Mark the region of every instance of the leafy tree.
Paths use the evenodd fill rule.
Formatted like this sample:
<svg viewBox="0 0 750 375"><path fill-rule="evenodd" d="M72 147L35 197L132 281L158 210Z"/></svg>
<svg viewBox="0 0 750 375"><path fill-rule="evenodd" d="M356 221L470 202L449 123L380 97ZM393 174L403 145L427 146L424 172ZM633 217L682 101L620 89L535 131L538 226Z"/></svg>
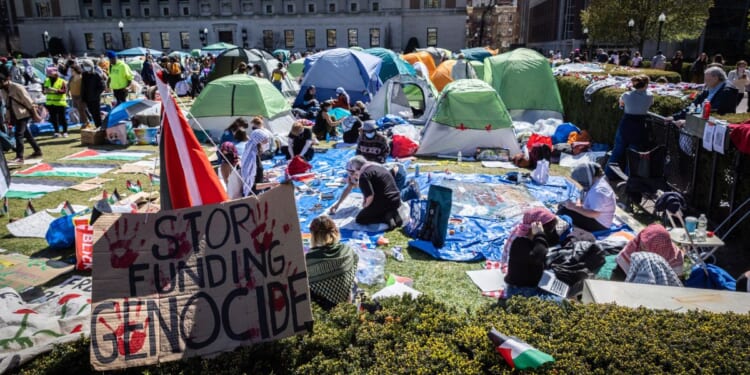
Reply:
<svg viewBox="0 0 750 375"><path fill-rule="evenodd" d="M581 19L583 26L589 28L589 37L598 42L606 42L636 45L639 51L643 50L644 41L657 39L659 27L658 17L662 12L667 17L662 29L661 40L668 42L698 38L704 28L709 15L709 8L713 7L714 0L591 0L589 6L581 12ZM634 20L634 26L629 31L628 23L630 19Z"/></svg>

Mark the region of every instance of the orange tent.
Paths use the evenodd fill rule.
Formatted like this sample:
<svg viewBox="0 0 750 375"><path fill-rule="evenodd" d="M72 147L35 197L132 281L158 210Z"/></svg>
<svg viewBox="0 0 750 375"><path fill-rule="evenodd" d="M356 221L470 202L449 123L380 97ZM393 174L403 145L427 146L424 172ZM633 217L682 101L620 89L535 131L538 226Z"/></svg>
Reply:
<svg viewBox="0 0 750 375"><path fill-rule="evenodd" d="M435 71L431 76L431 80L436 89L441 92L446 85L451 82L458 79L476 78L476 74L473 67L464 60L446 60L437 67Z"/></svg>
<svg viewBox="0 0 750 375"><path fill-rule="evenodd" d="M413 65L417 62L423 63L427 68L430 76L435 72L436 68L435 63L431 55L427 52L423 51L418 51L420 52L415 52L407 54L402 56L404 60Z"/></svg>

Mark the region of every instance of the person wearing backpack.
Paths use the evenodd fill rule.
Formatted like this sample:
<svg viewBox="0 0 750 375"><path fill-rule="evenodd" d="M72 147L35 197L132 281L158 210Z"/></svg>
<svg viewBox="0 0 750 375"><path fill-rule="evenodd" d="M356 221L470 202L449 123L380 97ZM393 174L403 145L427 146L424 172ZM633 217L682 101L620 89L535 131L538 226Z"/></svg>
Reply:
<svg viewBox="0 0 750 375"><path fill-rule="evenodd" d="M169 57L169 61L166 66L167 66L168 78L168 82L173 91L175 90L177 83L182 80L182 68L179 62L176 57Z"/></svg>

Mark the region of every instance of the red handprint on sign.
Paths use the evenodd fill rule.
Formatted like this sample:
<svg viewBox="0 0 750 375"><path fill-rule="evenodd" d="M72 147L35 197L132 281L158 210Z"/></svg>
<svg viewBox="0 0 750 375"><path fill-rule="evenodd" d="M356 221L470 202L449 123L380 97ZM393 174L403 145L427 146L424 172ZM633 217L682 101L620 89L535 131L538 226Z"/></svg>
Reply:
<svg viewBox="0 0 750 375"><path fill-rule="evenodd" d="M131 324L131 322L125 322L121 315L120 306L120 302L115 302L114 307L118 322L117 328L113 329L103 317L99 317L98 321L110 330L115 335L117 342L118 351L120 355L125 355L125 324ZM132 330L129 332L128 343L128 354L134 354L139 352L143 347L146 341L147 336L146 331L149 323L149 319L147 316L142 325L143 329L141 330ZM139 302L136 304L135 319L138 319L141 314L141 308L143 304ZM125 306L129 309L128 299L125 299Z"/></svg>
<svg viewBox="0 0 750 375"><path fill-rule="evenodd" d="M109 245L111 266L114 268L128 268L133 264L139 255L136 249L141 248L145 245L145 239L140 241L139 245L134 248L133 243L139 229L139 224L135 224L132 233L128 230L129 225L127 219L120 219L114 223L113 228L109 230L105 233L105 239Z"/></svg>
<svg viewBox="0 0 750 375"><path fill-rule="evenodd" d="M280 244L280 240L274 240L274 231L276 224L276 220L272 218L270 225L268 225L268 221L269 217L268 212L269 209L268 202L264 202L263 210L261 210L261 206L258 202L256 209L250 217L255 225L255 229L250 232L256 253L262 253L266 251L270 251L274 247Z"/></svg>
<svg viewBox="0 0 750 375"><path fill-rule="evenodd" d="M174 259L181 259L187 255L193 248L191 241L188 239L188 235L190 226L190 222L189 220L185 222L185 227L183 231L179 233L176 232L174 221L171 221L171 230L177 242L173 246L171 243L168 249L170 257Z"/></svg>

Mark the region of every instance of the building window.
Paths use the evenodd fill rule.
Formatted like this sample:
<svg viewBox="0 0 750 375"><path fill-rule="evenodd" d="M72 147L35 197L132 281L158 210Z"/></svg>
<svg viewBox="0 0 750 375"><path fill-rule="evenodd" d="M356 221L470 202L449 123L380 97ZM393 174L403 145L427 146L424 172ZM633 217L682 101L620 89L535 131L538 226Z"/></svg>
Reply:
<svg viewBox="0 0 750 375"><path fill-rule="evenodd" d="M335 13L336 11L336 4L334 3L329 3L328 6L328 12L331 13Z"/></svg>
<svg viewBox="0 0 750 375"><path fill-rule="evenodd" d="M208 16L206 15L211 15L211 5L209 2L205 2L205 1L200 4L200 11L201 15Z"/></svg>
<svg viewBox="0 0 750 375"><path fill-rule="evenodd" d="M230 1L223 1L221 2L220 11L222 15L231 15L232 13L232 6Z"/></svg>
<svg viewBox="0 0 750 375"><path fill-rule="evenodd" d="M109 50L113 49L112 35L108 32L106 32L104 33L103 34L104 48Z"/></svg>
<svg viewBox="0 0 750 375"><path fill-rule="evenodd" d="M326 32L327 43L327 47L336 47L337 43L336 33L336 29L327 29Z"/></svg>
<svg viewBox="0 0 750 375"><path fill-rule="evenodd" d="M349 4L349 8L350 12L358 12L359 10L358 4L357 2L353 2Z"/></svg>
<svg viewBox="0 0 750 375"><path fill-rule="evenodd" d="M436 28L427 28L427 46L437 46L438 34L438 29Z"/></svg>
<svg viewBox="0 0 750 375"><path fill-rule="evenodd" d="M104 8L104 15L107 17L112 17L112 9L108 7L106 8Z"/></svg>
<svg viewBox="0 0 750 375"><path fill-rule="evenodd" d="M358 46L358 29L352 28L351 28L347 30L348 41L348 45L349 47Z"/></svg>
<svg viewBox="0 0 750 375"><path fill-rule="evenodd" d="M51 15L51 11L49 3L45 1L40 1L36 3L36 8L38 17L50 17Z"/></svg>
<svg viewBox="0 0 750 375"><path fill-rule="evenodd" d="M293 14L295 11L294 5L293 3L290 3L286 4L286 13L289 14Z"/></svg>
<svg viewBox="0 0 750 375"><path fill-rule="evenodd" d="M93 33L86 33L84 34L85 42L87 50L94 50L95 48L95 43Z"/></svg>
<svg viewBox="0 0 750 375"><path fill-rule="evenodd" d="M315 8L315 3L308 3L307 6L307 12L310 13L315 13L316 9Z"/></svg>
<svg viewBox="0 0 750 375"><path fill-rule="evenodd" d="M376 28L371 28L370 31L370 47L380 47L380 29Z"/></svg>
<svg viewBox="0 0 750 375"><path fill-rule="evenodd" d="M150 8L142 8L143 12L143 16L145 17L149 17L150 15Z"/></svg>
<svg viewBox="0 0 750 375"><path fill-rule="evenodd" d="M294 38L294 30L288 29L289 30L284 30L285 46L287 49L291 49L295 47Z"/></svg>
<svg viewBox="0 0 750 375"><path fill-rule="evenodd" d="M162 7L161 10L161 15L167 17L165 16L169 16L169 7Z"/></svg>
<svg viewBox="0 0 750 375"><path fill-rule="evenodd" d="M249 1L243 1L241 5L242 13L245 14L252 14L254 9L254 5L253 2Z"/></svg>
<svg viewBox="0 0 750 375"><path fill-rule="evenodd" d="M372 5L372 11L376 11L375 12L379 11L379 2L373 2Z"/></svg>
<svg viewBox="0 0 750 375"><path fill-rule="evenodd" d="M148 32L142 32L141 34L141 38L142 46L146 48L151 48L151 44L150 33Z"/></svg>
<svg viewBox="0 0 750 375"><path fill-rule="evenodd" d="M273 14L273 5L271 4L266 4L265 7L265 14Z"/></svg>
<svg viewBox="0 0 750 375"><path fill-rule="evenodd" d="M87 16L91 18L95 17L94 16L94 14L93 9L89 8L87 8L86 11Z"/></svg>
<svg viewBox="0 0 750 375"><path fill-rule="evenodd" d="M122 34L124 46L123 44L123 49L132 48L132 42L130 32L124 32Z"/></svg>
<svg viewBox="0 0 750 375"><path fill-rule="evenodd" d="M182 15L185 16L189 16L190 14L190 7L188 6L184 6L180 9L182 9Z"/></svg>
<svg viewBox="0 0 750 375"><path fill-rule="evenodd" d="M167 50L170 49L170 42L169 33L167 32L161 32L160 34L161 42L161 46L163 50Z"/></svg>
<svg viewBox="0 0 750 375"><path fill-rule="evenodd" d="M306 48L312 49L316 47L316 39L315 30L313 29L306 29L305 32L305 36Z"/></svg>
<svg viewBox="0 0 750 375"><path fill-rule="evenodd" d="M439 8L440 6L440 0L425 0L424 7L425 8Z"/></svg>
<svg viewBox="0 0 750 375"><path fill-rule="evenodd" d="M266 49L272 49L274 41L273 40L273 31L271 30L264 30L262 31L263 39L263 47Z"/></svg>
<svg viewBox="0 0 750 375"><path fill-rule="evenodd" d="M189 50L190 48L190 36L189 32L180 32L181 49L185 50Z"/></svg>

